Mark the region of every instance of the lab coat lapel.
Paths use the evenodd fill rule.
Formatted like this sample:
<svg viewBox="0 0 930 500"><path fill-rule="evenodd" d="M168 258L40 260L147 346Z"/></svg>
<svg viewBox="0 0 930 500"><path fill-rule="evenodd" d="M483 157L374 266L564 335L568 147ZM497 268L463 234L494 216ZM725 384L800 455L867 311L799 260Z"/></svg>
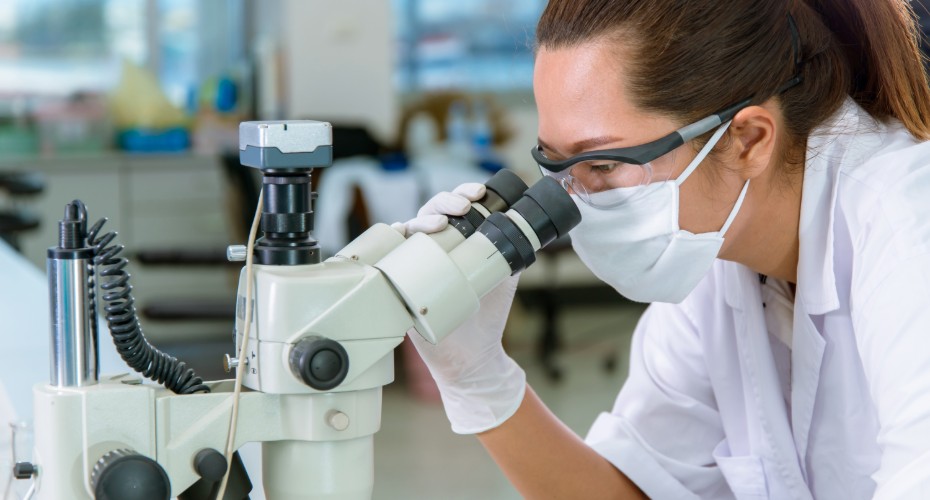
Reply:
<svg viewBox="0 0 930 500"><path fill-rule="evenodd" d="M736 342L741 361L743 374L750 383L743 385L747 402L754 402L756 413L755 417L761 422L764 434L788 435L787 412L781 394L762 309L757 275L742 265L730 264L727 268L727 300L733 310L736 329Z"/></svg>
<svg viewBox="0 0 930 500"><path fill-rule="evenodd" d="M820 315L836 308L839 303L836 289L833 262L833 232L835 188L837 184L835 172L825 160L829 155L809 159L804 179L799 233L800 243L797 292L795 300L791 357L791 423L793 436L802 471L806 477L806 458L809 436L825 345L824 339L813 320L822 320L822 316L811 317L811 313ZM829 150L832 155L842 157L845 151L834 144Z"/></svg>
<svg viewBox="0 0 930 500"><path fill-rule="evenodd" d="M798 460L785 405L778 379L762 309L762 300L757 274L744 266L727 262L725 298L733 312L737 347L740 357L741 371L746 382L743 386L747 409L747 430L751 448L768 463L765 471L778 479L778 483L783 484L792 498L804 499L811 498Z"/></svg>
<svg viewBox="0 0 930 500"><path fill-rule="evenodd" d="M844 162L857 162L874 144L868 141L854 141L847 136L835 132L859 127L865 112L851 102L847 102L833 123L826 127L828 133L812 134L808 144L809 150L805 168L799 225L799 247L798 279L794 313L791 361L791 425L799 460L804 464L806 460L809 436L826 343L822 333L824 315L837 309L840 305L834 266L834 230L837 194L841 178L839 171Z"/></svg>
<svg viewBox="0 0 930 500"><path fill-rule="evenodd" d="M825 345L825 341L815 324L815 320L821 320L822 316L813 317L809 315L802 301L796 301L794 313L794 328L792 344L791 399L792 429L799 460L801 464L805 464L809 439L809 435L820 377ZM806 478L806 467L802 467L803 472Z"/></svg>

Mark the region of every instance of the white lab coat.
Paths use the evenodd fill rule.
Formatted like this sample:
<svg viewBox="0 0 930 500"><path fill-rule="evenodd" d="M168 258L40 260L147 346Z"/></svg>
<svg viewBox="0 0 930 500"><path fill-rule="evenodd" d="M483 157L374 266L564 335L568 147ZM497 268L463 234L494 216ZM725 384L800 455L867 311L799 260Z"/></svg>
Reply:
<svg viewBox="0 0 930 500"><path fill-rule="evenodd" d="M840 111L811 137L802 192L798 281L787 358L778 364L771 332L767 329L760 276L740 264L720 261L681 305L651 304L634 333L630 374L611 412L600 415L585 440L653 498L826 499L895 498L930 498L930 143L919 143L898 123L879 124L850 100Z"/></svg>

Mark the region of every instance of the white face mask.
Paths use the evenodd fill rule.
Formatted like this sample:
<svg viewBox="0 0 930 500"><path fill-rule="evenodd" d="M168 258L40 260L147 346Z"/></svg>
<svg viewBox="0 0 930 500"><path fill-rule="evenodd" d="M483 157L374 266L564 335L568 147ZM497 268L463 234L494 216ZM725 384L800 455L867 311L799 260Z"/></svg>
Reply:
<svg viewBox="0 0 930 500"><path fill-rule="evenodd" d="M633 301L679 303L691 292L710 269L724 241L724 235L740 209L749 186L746 182L733 209L719 232L695 234L679 228L679 188L714 147L729 126L729 122L720 127L685 170L677 179L649 184L629 202L612 209L594 208L573 195L582 215L582 221L571 233L573 247L582 260L600 279L614 287L619 293ZM620 188L593 195L614 197L631 188Z"/></svg>

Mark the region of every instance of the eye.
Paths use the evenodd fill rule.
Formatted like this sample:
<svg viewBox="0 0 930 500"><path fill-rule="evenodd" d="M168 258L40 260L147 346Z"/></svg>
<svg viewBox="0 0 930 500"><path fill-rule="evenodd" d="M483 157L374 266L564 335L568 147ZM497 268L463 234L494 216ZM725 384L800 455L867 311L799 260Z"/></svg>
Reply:
<svg viewBox="0 0 930 500"><path fill-rule="evenodd" d="M590 164L590 168L593 172L600 173L609 173L613 172L616 168L620 166L620 163L616 162L609 162L611 163L594 164Z"/></svg>

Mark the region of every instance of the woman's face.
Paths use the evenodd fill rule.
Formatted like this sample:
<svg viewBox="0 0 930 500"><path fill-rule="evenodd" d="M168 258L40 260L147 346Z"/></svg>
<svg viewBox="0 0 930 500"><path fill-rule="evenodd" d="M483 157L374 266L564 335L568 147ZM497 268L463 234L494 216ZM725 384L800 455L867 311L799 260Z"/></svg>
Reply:
<svg viewBox="0 0 930 500"><path fill-rule="evenodd" d="M606 42L590 42L575 47L552 50L543 47L538 51L534 74L534 92L539 115L538 137L546 155L551 158L563 159L587 151L640 145L660 138L685 125L665 116L637 109L626 93L623 50ZM696 233L719 231L733 207L742 185L734 176L716 175L724 171L706 160L680 187L680 228ZM676 178L697 154L693 144L687 144L653 162L653 181Z"/></svg>

